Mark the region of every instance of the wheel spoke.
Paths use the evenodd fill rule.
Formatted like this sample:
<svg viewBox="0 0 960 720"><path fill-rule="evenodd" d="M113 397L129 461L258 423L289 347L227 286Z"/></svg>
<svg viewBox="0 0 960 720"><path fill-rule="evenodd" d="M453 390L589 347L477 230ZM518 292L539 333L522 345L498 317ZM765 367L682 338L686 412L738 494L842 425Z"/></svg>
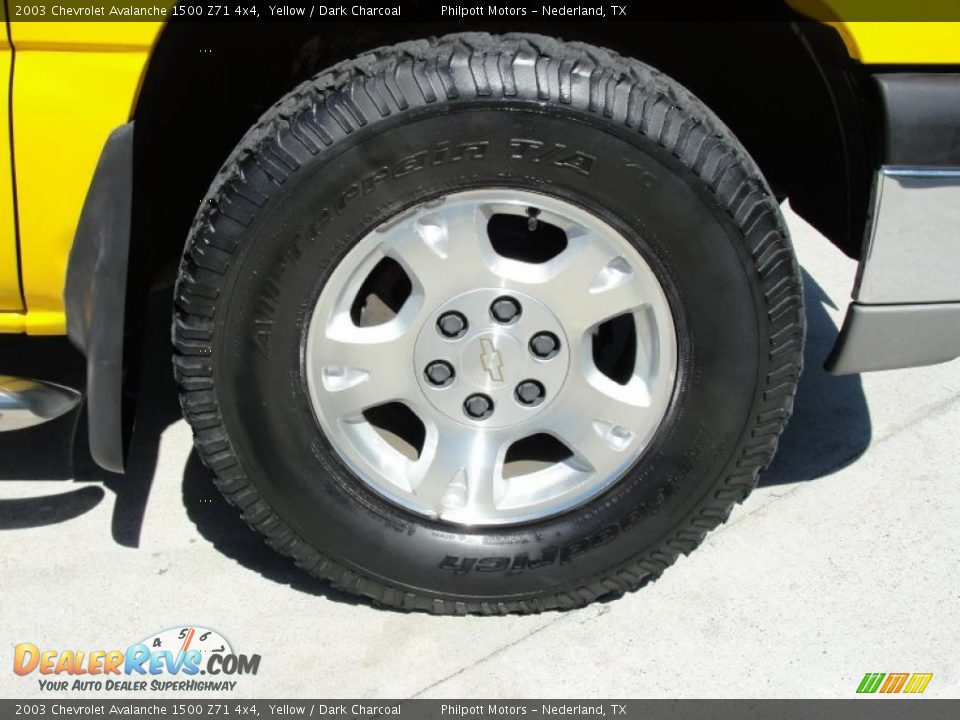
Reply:
<svg viewBox="0 0 960 720"><path fill-rule="evenodd" d="M654 420L644 402L645 388L638 379L627 386L621 386L604 377L589 379L575 370L567 381L562 402L556 403L544 421L546 429L565 443L585 470L602 472L609 466L618 464L621 455L628 452L636 443L644 441Z"/></svg>
<svg viewBox="0 0 960 720"><path fill-rule="evenodd" d="M408 275L419 293L424 296L426 306L430 307L447 298L458 287L487 285L493 276L485 251L489 244L485 227L486 219L481 209L475 206L439 206L419 213L412 218L385 231L382 253L398 262Z"/></svg>
<svg viewBox="0 0 960 720"><path fill-rule="evenodd" d="M425 441L424 448L418 461L411 467L409 475L412 487L417 497L439 515L445 504L458 504L457 496L461 494L466 498L466 487L464 479L464 460L458 448L450 443L440 442L439 433L431 428Z"/></svg>
<svg viewBox="0 0 960 720"><path fill-rule="evenodd" d="M410 401L417 397L417 385L410 360L412 353L412 333L388 327L396 322L397 317L391 323L367 328L358 328L337 338L325 337L322 347L310 361L315 363L322 388L320 401L335 415L347 419L358 419L364 410L374 406L394 401Z"/></svg>
<svg viewBox="0 0 960 720"><path fill-rule="evenodd" d="M502 481L502 457L505 450L495 434L484 434L471 450L467 460L466 472L468 487L468 495L465 510L470 514L477 517L490 516L497 511L497 499Z"/></svg>
<svg viewBox="0 0 960 720"><path fill-rule="evenodd" d="M635 310L645 304L645 295L637 282L626 281L616 286L589 292L584 300L583 325L593 326L616 317Z"/></svg>
<svg viewBox="0 0 960 720"><path fill-rule="evenodd" d="M550 279L538 288L541 298L556 311L574 332L587 329L607 320L642 306L647 300L642 280L628 260L607 249L605 244L597 241L590 233L572 235L568 248L549 263L553 266Z"/></svg>
<svg viewBox="0 0 960 720"><path fill-rule="evenodd" d="M495 432L479 432L448 427L443 431L429 430L423 453L411 471L412 483L417 498L433 508L439 517L456 516L484 516L496 511L498 492L502 490L502 463L505 446L502 434Z"/></svg>

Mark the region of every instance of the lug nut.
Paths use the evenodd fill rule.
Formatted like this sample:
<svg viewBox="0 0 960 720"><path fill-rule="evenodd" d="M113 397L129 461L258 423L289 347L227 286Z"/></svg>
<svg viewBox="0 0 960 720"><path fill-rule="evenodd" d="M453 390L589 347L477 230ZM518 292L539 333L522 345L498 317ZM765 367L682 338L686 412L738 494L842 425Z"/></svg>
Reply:
<svg viewBox="0 0 960 720"><path fill-rule="evenodd" d="M468 417L477 420L482 420L487 418L492 415L494 406L492 399L483 394L475 394L468 397L463 404L464 411Z"/></svg>
<svg viewBox="0 0 960 720"><path fill-rule="evenodd" d="M452 339L460 337L464 335L467 329L468 325L466 317L460 313L455 311L451 311L445 313L438 318L437 325L438 330L444 337Z"/></svg>
<svg viewBox="0 0 960 720"><path fill-rule="evenodd" d="M513 297L503 296L493 301L490 308L491 316L497 321L504 324L512 323L521 315L521 306Z"/></svg>
<svg viewBox="0 0 960 720"><path fill-rule="evenodd" d="M535 380L525 380L518 384L515 390L515 395L518 401L522 404L529 407L539 405L545 399L545 388L541 383Z"/></svg>
<svg viewBox="0 0 960 720"><path fill-rule="evenodd" d="M558 354L560 347L559 339L553 333L547 332L540 332L533 336L529 344L529 347L533 355L540 359L549 359L554 357Z"/></svg>
<svg viewBox="0 0 960 720"><path fill-rule="evenodd" d="M448 362L441 360L431 362L427 365L424 372L425 376L430 384L437 387L444 387L448 385L453 381L455 374L453 366Z"/></svg>

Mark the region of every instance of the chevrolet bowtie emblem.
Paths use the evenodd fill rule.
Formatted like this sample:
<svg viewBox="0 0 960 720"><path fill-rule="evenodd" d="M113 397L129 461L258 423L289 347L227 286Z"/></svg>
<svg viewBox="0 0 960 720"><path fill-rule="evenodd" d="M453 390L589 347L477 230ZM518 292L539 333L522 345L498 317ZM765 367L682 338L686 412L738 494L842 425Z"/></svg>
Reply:
<svg viewBox="0 0 960 720"><path fill-rule="evenodd" d="M480 342L481 350L481 362L485 371L493 382L503 382L503 363L501 355L494 344L493 340L485 338L481 338Z"/></svg>

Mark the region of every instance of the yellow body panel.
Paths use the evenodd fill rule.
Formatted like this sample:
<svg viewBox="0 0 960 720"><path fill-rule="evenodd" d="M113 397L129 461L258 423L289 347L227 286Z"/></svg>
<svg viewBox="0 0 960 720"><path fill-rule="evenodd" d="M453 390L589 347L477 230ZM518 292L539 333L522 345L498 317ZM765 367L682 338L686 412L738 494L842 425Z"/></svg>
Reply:
<svg viewBox="0 0 960 720"><path fill-rule="evenodd" d="M946 22L941 20L957 17L958 0L785 0L794 10L833 27L840 35L850 56L865 64L909 65L914 64L960 64L960 22Z"/></svg>
<svg viewBox="0 0 960 720"><path fill-rule="evenodd" d="M4 131L0 138L0 316L6 311L19 314L23 308L19 286L11 165L5 120L8 116L8 94L0 91L0 119L0 130ZM4 37L0 42L0 78L6 83L10 77L12 57L9 44ZM4 326L0 323L0 333Z"/></svg>
<svg viewBox="0 0 960 720"><path fill-rule="evenodd" d="M14 318L0 318L0 331L28 332L34 334L62 334L66 330L63 295L68 256L86 193L106 138L113 129L129 120L151 48L163 24L142 22L52 22L38 23L10 22L16 58L12 111L15 152L23 290L27 309L18 328Z"/></svg>
<svg viewBox="0 0 960 720"><path fill-rule="evenodd" d="M26 309L21 306L14 251L10 176L0 167L0 332L56 334L65 332L63 292L68 257L83 202L104 142L111 130L129 120L151 51L164 24L157 22L9 22L16 57L12 110L17 180L22 280ZM876 13L876 0L803 0L787 0L794 9L835 27L853 58L865 63L900 64L960 64L960 22L864 22L845 19ZM9 77L10 53L0 51L0 77ZM0 92L0 113L4 110L6 92ZM4 161L0 150L0 166L8 166ZM918 12L912 3L909 12Z"/></svg>
<svg viewBox="0 0 960 720"><path fill-rule="evenodd" d="M74 49L86 52L127 50L137 52L150 51L164 23L158 22L35 22L12 21L11 26L16 50L40 50L44 49L61 50Z"/></svg>
<svg viewBox="0 0 960 720"><path fill-rule="evenodd" d="M846 22L832 21L827 23L838 31L851 57L865 64L960 64L960 22L864 22L856 21Z"/></svg>

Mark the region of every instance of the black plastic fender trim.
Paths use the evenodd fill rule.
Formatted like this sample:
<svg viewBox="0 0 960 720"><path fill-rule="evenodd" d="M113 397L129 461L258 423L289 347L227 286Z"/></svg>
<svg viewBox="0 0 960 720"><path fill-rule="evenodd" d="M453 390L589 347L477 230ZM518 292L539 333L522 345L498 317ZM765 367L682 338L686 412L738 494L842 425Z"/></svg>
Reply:
<svg viewBox="0 0 960 720"><path fill-rule="evenodd" d="M891 165L949 167L960 166L960 73L954 70L934 73L908 72L876 74L874 78L883 104L884 122L880 164Z"/></svg>

